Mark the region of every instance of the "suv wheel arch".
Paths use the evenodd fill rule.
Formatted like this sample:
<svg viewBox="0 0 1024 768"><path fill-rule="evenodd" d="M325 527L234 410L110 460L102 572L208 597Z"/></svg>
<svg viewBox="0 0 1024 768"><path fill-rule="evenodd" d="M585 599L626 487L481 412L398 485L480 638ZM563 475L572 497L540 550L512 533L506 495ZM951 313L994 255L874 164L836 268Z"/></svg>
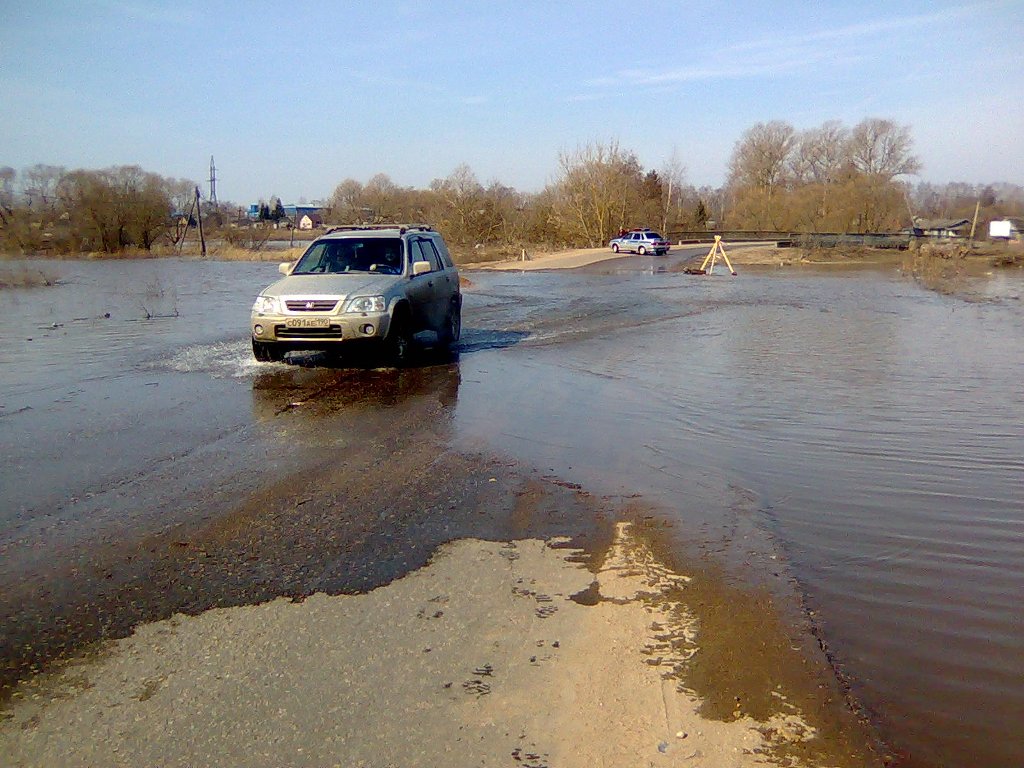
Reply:
<svg viewBox="0 0 1024 768"><path fill-rule="evenodd" d="M395 306L391 316L388 333L384 340L384 354L387 362L397 367L405 365L410 357L413 337L411 312L406 301L399 301Z"/></svg>
<svg viewBox="0 0 1024 768"><path fill-rule="evenodd" d="M443 327L439 330L438 335L440 343L444 346L451 346L459 341L461 334L461 296L452 297L448 312L445 318Z"/></svg>

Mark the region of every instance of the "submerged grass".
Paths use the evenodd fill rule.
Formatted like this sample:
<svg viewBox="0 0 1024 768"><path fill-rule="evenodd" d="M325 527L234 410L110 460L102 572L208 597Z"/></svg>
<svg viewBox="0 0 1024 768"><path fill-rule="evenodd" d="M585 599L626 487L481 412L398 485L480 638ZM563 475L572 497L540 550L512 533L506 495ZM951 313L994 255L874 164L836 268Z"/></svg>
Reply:
<svg viewBox="0 0 1024 768"><path fill-rule="evenodd" d="M34 266L20 265L2 265L0 269L0 289L45 287L56 285L58 281L56 275L49 270Z"/></svg>
<svg viewBox="0 0 1024 768"><path fill-rule="evenodd" d="M308 247L308 243L302 242L291 248L283 249L254 250L243 247L226 245L208 250L207 258L222 261L249 261L272 262L284 262L297 260ZM194 256L199 254L184 253L183 256Z"/></svg>

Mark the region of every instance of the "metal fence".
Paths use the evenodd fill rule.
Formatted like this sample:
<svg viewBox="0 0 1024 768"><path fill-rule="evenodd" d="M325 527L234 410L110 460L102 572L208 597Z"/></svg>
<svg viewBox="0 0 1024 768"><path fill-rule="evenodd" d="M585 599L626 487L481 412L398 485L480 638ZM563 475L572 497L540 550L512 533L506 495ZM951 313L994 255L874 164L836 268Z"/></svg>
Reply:
<svg viewBox="0 0 1024 768"><path fill-rule="evenodd" d="M727 243L742 242L776 242L781 247L796 247L825 248L845 246L855 246L879 248L905 249L909 247L912 237L909 233L806 233L763 230L719 230L707 231L671 231L666 234L670 241L682 244L691 244L712 243L717 235Z"/></svg>

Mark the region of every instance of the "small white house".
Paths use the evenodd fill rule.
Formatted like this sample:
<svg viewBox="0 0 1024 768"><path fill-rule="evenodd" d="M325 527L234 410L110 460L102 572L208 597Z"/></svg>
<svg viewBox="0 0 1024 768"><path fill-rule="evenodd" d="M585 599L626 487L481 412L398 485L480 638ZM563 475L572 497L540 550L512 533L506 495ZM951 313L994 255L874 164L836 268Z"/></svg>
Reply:
<svg viewBox="0 0 1024 768"><path fill-rule="evenodd" d="M298 229L303 230L311 230L322 226L322 221L321 216L317 213L305 213L299 218L298 225Z"/></svg>
<svg viewBox="0 0 1024 768"><path fill-rule="evenodd" d="M1015 241L1020 242L1024 236L1024 221L1016 219L991 220L989 227L989 237L994 240Z"/></svg>

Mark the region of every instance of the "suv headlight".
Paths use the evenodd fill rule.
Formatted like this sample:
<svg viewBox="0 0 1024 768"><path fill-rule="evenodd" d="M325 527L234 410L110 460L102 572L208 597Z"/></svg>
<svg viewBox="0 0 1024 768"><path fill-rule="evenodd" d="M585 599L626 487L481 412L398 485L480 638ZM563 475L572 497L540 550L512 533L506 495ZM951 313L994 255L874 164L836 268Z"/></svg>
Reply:
<svg viewBox="0 0 1024 768"><path fill-rule="evenodd" d="M386 308L386 304L384 296L371 296L367 297L358 297L349 301L345 311L349 313L361 313L384 312Z"/></svg>
<svg viewBox="0 0 1024 768"><path fill-rule="evenodd" d="M261 296L256 298L251 311L256 314L278 314L280 313L277 299L273 297Z"/></svg>

